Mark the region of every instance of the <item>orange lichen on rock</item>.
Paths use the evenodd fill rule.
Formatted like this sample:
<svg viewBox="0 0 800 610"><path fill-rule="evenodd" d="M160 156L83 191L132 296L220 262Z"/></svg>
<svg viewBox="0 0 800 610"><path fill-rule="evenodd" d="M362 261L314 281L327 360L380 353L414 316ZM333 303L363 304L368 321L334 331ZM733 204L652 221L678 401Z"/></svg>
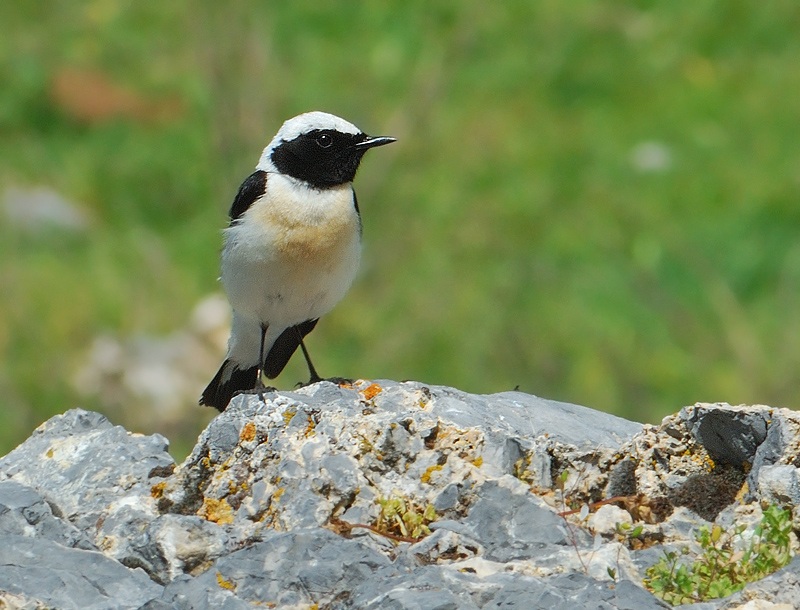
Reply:
<svg viewBox="0 0 800 610"><path fill-rule="evenodd" d="M382 389L380 385L376 383L372 383L367 387L363 390L360 391L364 399L365 400L369 401L373 400L376 396L382 392Z"/></svg>
<svg viewBox="0 0 800 610"><path fill-rule="evenodd" d="M229 524L234 522L232 506L224 499L217 499L205 497L202 505L197 514L209 521L214 522L220 525Z"/></svg>
<svg viewBox="0 0 800 610"><path fill-rule="evenodd" d="M247 442L254 440L256 436L256 425L252 422L247 422L243 428L240 434L240 440Z"/></svg>
<svg viewBox="0 0 800 610"><path fill-rule="evenodd" d="M162 481L157 483L151 487L151 496L156 499L162 498L166 485L166 481Z"/></svg>

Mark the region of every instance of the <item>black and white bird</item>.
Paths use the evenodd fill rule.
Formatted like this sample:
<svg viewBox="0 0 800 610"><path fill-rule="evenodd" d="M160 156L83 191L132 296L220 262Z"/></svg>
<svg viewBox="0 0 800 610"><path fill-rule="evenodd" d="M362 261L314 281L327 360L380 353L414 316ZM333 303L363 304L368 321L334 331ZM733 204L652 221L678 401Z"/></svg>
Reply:
<svg viewBox="0 0 800 610"><path fill-rule="evenodd" d="M225 361L198 401L223 411L236 393L263 389L262 373L271 379L279 375L299 345L306 359L311 382L320 380L302 340L345 294L354 280L360 260L361 222L359 209L352 183L363 156L368 149L394 142L394 137L370 137L352 124L336 116L321 112L309 112L287 120L263 152L254 172L241 185L230 210L230 225L225 231L221 262L221 280L233 310L232 327Z"/></svg>

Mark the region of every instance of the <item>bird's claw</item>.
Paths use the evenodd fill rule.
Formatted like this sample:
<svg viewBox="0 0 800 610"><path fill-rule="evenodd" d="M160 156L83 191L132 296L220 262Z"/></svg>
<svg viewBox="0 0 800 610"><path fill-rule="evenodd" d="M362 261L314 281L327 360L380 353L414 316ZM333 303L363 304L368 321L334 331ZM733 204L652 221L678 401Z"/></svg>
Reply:
<svg viewBox="0 0 800 610"><path fill-rule="evenodd" d="M339 377L322 378L318 377L312 377L309 381L305 382L299 382L294 386L297 388L301 388L306 387L318 382L325 381L329 382L341 387L342 386L352 385L353 380L347 378Z"/></svg>

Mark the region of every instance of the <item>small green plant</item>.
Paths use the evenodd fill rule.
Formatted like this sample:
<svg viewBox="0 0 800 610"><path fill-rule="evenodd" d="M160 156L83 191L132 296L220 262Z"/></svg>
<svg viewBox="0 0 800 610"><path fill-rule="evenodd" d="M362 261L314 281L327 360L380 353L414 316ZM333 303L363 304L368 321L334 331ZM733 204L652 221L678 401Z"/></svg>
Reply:
<svg viewBox="0 0 800 610"><path fill-rule="evenodd" d="M745 550L736 550L736 539L742 535L746 528L742 524L725 533L718 524L709 529L706 525L695 534L703 553L690 564L680 558L689 555L690 551L686 546L679 552L667 552L659 562L647 569L644 585L655 595L673 605L703 601L727 596L743 588L747 583L756 581L776 571L787 564L791 558L790 545L790 534L792 530L791 510L771 506L766 509Z"/></svg>
<svg viewBox="0 0 800 610"><path fill-rule="evenodd" d="M615 539L624 545L629 549L636 550L649 546L649 541L644 531L644 525L640 523L635 525L631 523L617 523L615 527Z"/></svg>
<svg viewBox="0 0 800 610"><path fill-rule="evenodd" d="M627 539L638 538L643 534L644 527L641 523L635 526L629 523L617 523L615 527L617 535L623 540Z"/></svg>
<svg viewBox="0 0 800 610"><path fill-rule="evenodd" d="M417 539L427 536L431 533L428 525L439 518L432 504L420 505L412 500L408 500L398 496L392 496L388 498L380 498L376 500L381 509L375 526L376 530L404 538Z"/></svg>

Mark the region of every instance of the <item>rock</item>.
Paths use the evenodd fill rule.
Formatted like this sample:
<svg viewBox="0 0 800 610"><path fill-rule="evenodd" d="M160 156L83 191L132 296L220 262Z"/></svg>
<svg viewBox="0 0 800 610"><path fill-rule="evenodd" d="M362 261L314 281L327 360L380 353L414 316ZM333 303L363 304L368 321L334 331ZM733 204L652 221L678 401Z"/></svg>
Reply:
<svg viewBox="0 0 800 610"><path fill-rule="evenodd" d="M794 610L794 606L787 604L778 604L771 602L755 599L747 602L741 605L731 608L731 610Z"/></svg>
<svg viewBox="0 0 800 610"><path fill-rule="evenodd" d="M363 382L345 388L324 382L293 392L238 397L206 427L191 455L176 469L162 437L133 435L99 415L75 409L50 420L0 462L0 605L29 608L115 607L148 610L272 607L336 609L541 607L571 609L668 608L641 586L644 571L669 549L698 551L694 532L713 521L727 531L744 524L751 533L763 514L760 502L797 503L800 415L786 410L701 404L664 419L660 426L643 426L581 407L512 392L482 396L411 382ZM798 560L731 597L688 606L698 610L789 604L798 608Z"/></svg>
<svg viewBox="0 0 800 610"><path fill-rule="evenodd" d="M449 389L427 387L420 384L383 382L356 389L340 389L326 382L295 393L270 395L264 405L254 397L240 396L204 431L195 450L163 490L162 510L191 514L204 506L249 517L254 523L266 519L287 529L324 524L331 516L355 510L375 516L375 498L400 494L423 498L455 513L463 510L463 496L487 477L519 474L519 470L537 463L533 456L540 456L547 469L525 476L539 481L542 486L551 486L550 455L557 447L581 455L610 454L642 427L636 424L576 406L552 402L514 392L478 398Z"/></svg>
<svg viewBox="0 0 800 610"><path fill-rule="evenodd" d="M0 486L0 537L8 535L16 535L47 539L65 546L93 550L97 549L86 534L68 522L55 516L51 507L38 492L31 488L13 481L1 481Z"/></svg>
<svg viewBox="0 0 800 610"><path fill-rule="evenodd" d="M218 607L239 607L228 600L243 600L251 604L279 607L308 607L314 604L324 606L349 597L350 592L381 569L394 573L390 560L382 554L355 540L344 539L325 529L312 528L288 533L268 533L264 540L244 549L233 552L218 560L211 568L192 580L180 579L167 586L163 597L173 600L185 600L178 603L175 608Z"/></svg>
<svg viewBox="0 0 800 610"><path fill-rule="evenodd" d="M770 503L797 505L800 504L800 472L797 467L790 465L770 465L761 467L758 473L757 480L757 487L760 497Z"/></svg>
<svg viewBox="0 0 800 610"><path fill-rule="evenodd" d="M592 513L588 520L588 525L590 529L597 533L605 535L614 535L622 524L631 525L633 521L631 514L627 511L614 505L608 504L600 507L596 512Z"/></svg>
<svg viewBox="0 0 800 610"><path fill-rule="evenodd" d="M161 594L161 587L151 581L143 571L129 569L99 552L68 548L46 539L8 535L2 537L0 547L0 590L27 598L61 610L85 610L107 608L137 608Z"/></svg>
<svg viewBox="0 0 800 610"><path fill-rule="evenodd" d="M75 409L53 418L38 428L28 440L0 460L0 479L10 479L0 485L23 484L35 490L59 518L49 528L54 532L59 530L76 541L68 546L100 549L108 556L138 567L140 563L136 551L130 548L158 515L151 488L174 470L174 461L167 452L167 440L158 435L146 437L129 433L119 426L114 426L101 414ZM51 537L54 541L64 543L63 539ZM45 523L51 522L45 512Z"/></svg>
<svg viewBox="0 0 800 610"><path fill-rule="evenodd" d="M48 607L40 600L27 596L14 594L7 591L0 591L0 607L10 610L48 610Z"/></svg>
<svg viewBox="0 0 800 610"><path fill-rule="evenodd" d="M761 444L766 438L771 409L767 407L756 409L752 407L744 409L719 404L711 405L700 404L685 408L678 415L687 423L689 431L715 461L741 467L745 462L750 462Z"/></svg>
<svg viewBox="0 0 800 610"><path fill-rule="evenodd" d="M549 545L568 545L568 540L563 519L559 517L540 499L517 486L513 491L502 484L505 480L501 478L498 482L492 481L485 482L474 490L477 501L471 508L464 522L471 531L474 539L480 541L484 551L483 556L489 560L504 563L514 560L531 558L542 553L543 549ZM581 542L585 544L588 540L581 530Z"/></svg>
<svg viewBox="0 0 800 610"><path fill-rule="evenodd" d="M0 478L10 479L36 489L52 505L56 506L64 517L85 531L92 531L100 518L125 505L153 505L149 488L159 479L171 473L175 462L167 452L168 441L159 435L146 437L129 433L119 426L113 426L104 416L79 409L73 409L60 416L56 416L38 428L28 440L0 460Z"/></svg>
<svg viewBox="0 0 800 610"><path fill-rule="evenodd" d="M156 583L165 584L184 573L194 575L201 573L209 568L213 560L222 555L226 550L227 537L224 531L213 523L196 516L172 515L162 515L145 524L139 517L133 517L129 523L140 525L138 533L133 534L113 550L107 549L107 553L128 567L138 567L144 569ZM122 531L131 531L130 525L126 528L124 523L114 524L112 529Z"/></svg>

